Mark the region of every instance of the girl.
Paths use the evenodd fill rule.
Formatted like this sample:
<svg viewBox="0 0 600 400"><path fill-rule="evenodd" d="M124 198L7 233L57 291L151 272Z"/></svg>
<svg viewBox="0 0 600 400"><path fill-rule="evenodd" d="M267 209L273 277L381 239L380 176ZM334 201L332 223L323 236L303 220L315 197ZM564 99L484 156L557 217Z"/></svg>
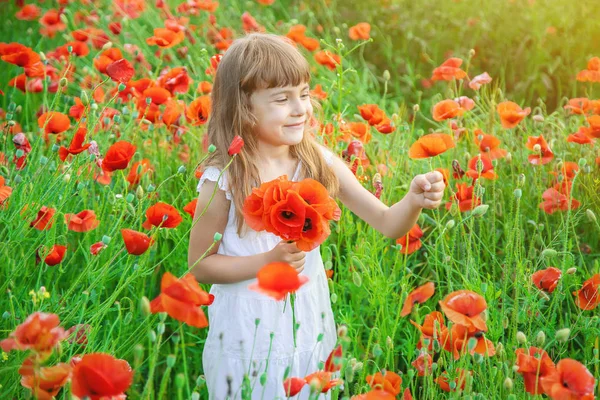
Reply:
<svg viewBox="0 0 600 400"><path fill-rule="evenodd" d="M208 160L198 186L197 217L208 206L206 213L195 221L191 232L188 259L191 272L199 282L213 284L210 291L215 296L213 304L208 307L210 325L203 353L203 365L210 399L240 398L243 391L252 393L251 399L269 399L286 398L283 385L284 375L302 377L317 371L319 362L324 362L336 344L336 332L327 281L319 247L307 253L267 232L256 232L244 226L241 212L244 200L254 187L285 174L294 181L309 177L319 181L350 210L387 237L396 238L405 235L415 223L422 208L434 209L440 205L444 189L443 177L438 171L415 177L406 196L392 207L387 207L361 185L343 161L313 140L309 132L313 110L309 90L309 64L296 48L284 38L268 34L251 34L234 42L220 61L213 84L211 114L208 123L208 139L217 149ZM247 289L262 266L276 261L288 263L310 279L296 294L293 317L290 305ZM244 139L245 145L226 171L222 171L230 159L228 148L236 134ZM217 246L211 247L216 231L224 234ZM298 397L306 400L311 389L306 385ZM296 323L296 342L294 346L294 316ZM205 259L198 260L210 248Z"/></svg>

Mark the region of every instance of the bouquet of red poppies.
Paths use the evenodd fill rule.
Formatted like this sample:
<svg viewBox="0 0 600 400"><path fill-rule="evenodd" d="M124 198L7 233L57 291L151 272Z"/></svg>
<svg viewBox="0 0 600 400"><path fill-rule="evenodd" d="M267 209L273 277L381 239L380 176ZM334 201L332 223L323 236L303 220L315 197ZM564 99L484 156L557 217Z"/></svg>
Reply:
<svg viewBox="0 0 600 400"><path fill-rule="evenodd" d="M274 234L285 240L296 242L298 248L304 251L312 250L321 244L330 235L329 221L334 220L338 221L342 213L334 199L332 199L324 186L316 180L308 178L297 182L289 181L285 175L265 183L258 188L254 188L249 196L244 200L243 213L246 224L251 228L257 231L266 231Z"/></svg>

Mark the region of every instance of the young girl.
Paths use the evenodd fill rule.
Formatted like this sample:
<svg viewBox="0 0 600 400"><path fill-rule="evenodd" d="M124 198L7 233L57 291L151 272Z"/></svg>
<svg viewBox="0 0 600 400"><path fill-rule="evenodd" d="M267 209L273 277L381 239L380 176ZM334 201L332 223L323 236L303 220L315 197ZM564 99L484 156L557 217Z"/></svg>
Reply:
<svg viewBox="0 0 600 400"><path fill-rule="evenodd" d="M254 231L243 224L242 205L252 188L283 175L295 181L310 177L319 181L350 210L388 238L397 238L406 234L415 223L422 208L435 208L440 205L444 189L443 177L438 171L414 177L407 196L391 207L387 207L360 184L344 162L312 139L309 130L313 109L309 92L309 64L296 48L284 38L268 34L251 34L234 42L220 61L213 84L211 114L208 123L208 139L217 149L208 160L198 185L197 217L208 204L207 212L195 222L191 232L188 259L191 271L199 282L213 284L210 291L216 297L208 309L210 326L203 353L203 365L210 399L240 399L243 391L252 391L252 399L286 399L283 385L284 375L302 377L317 371L319 362L324 362L336 344L336 332L327 281L319 247L306 253L270 233ZM296 293L293 316L289 302L279 301L248 289L259 269L269 262L287 262L310 280ZM227 170L221 171L231 158L228 154L229 145L237 134L244 138L244 146ZM212 244L215 232L223 233L222 240L198 261ZM311 388L307 384L297 398L307 399ZM294 317L297 327L294 345Z"/></svg>

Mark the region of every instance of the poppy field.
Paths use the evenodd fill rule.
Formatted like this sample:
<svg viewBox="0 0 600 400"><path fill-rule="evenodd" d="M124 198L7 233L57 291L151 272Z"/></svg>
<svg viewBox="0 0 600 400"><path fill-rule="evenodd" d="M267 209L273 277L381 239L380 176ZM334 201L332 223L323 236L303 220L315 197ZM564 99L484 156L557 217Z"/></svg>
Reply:
<svg viewBox="0 0 600 400"><path fill-rule="evenodd" d="M289 37L311 64L311 97L321 105L313 121L315 139L345 161L361 184L390 207L404 196L414 175L438 169L447 183L442 207L424 211L408 234L396 240L384 237L340 204L328 203L324 213L330 232L321 245L339 342L320 370L281 378L290 399L307 384L316 400L328 392L333 399L594 399L600 396L600 49L592 38L600 35L600 27L590 18L594 5L553 0L496 0L481 3L390 0L360 2L268 0L231 1L195 0L48 0L43 2L1 1L0 54L0 389L1 398L79 399L208 399L201 359L212 295L189 274L187 254L203 161L215 150L205 133L211 110L212 82L222 55L236 38L252 32L269 32ZM228 150L233 159L244 147L237 137ZM274 296L258 277L258 290Z"/></svg>

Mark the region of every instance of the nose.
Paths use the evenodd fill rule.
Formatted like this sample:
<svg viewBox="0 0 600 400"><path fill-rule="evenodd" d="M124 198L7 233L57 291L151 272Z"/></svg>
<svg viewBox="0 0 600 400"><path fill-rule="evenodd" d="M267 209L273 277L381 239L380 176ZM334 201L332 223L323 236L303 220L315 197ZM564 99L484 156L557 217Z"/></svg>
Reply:
<svg viewBox="0 0 600 400"><path fill-rule="evenodd" d="M292 115L295 116L301 116L305 114L306 112L306 106L303 100L299 98L297 98L293 100L292 105Z"/></svg>

